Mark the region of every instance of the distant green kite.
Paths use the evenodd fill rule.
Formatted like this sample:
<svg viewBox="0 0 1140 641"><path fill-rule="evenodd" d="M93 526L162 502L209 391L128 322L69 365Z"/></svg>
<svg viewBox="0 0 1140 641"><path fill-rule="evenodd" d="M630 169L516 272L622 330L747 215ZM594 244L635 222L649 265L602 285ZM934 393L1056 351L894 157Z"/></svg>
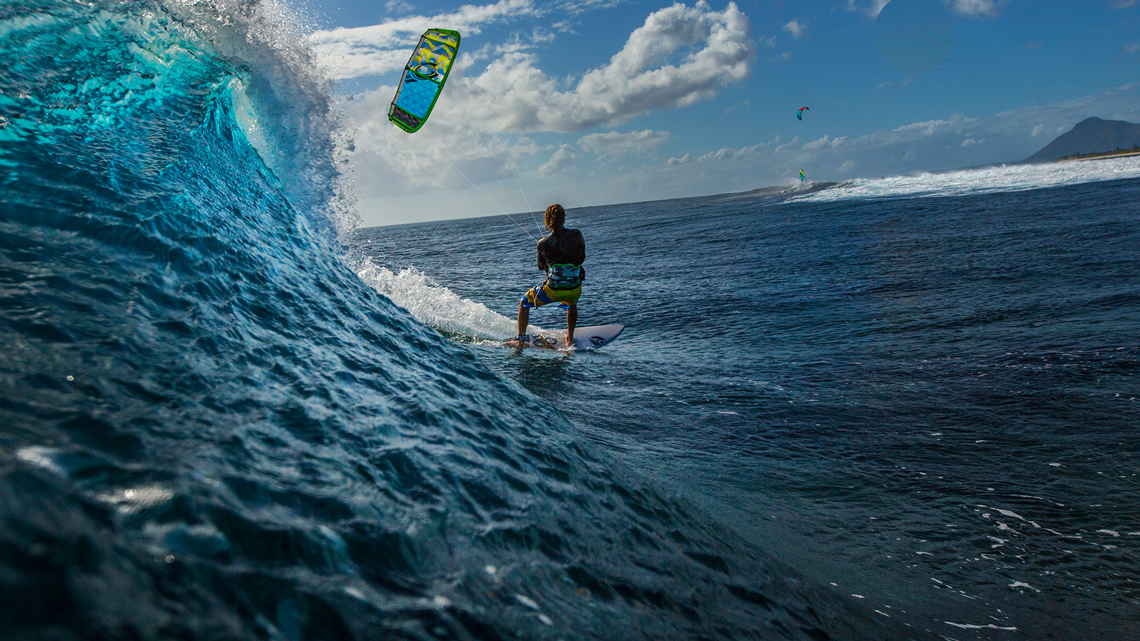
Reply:
<svg viewBox="0 0 1140 641"><path fill-rule="evenodd" d="M390 107L389 120L409 134L419 130L428 118L444 85L458 50L461 34L456 31L432 28L423 34L404 69L403 76Z"/></svg>

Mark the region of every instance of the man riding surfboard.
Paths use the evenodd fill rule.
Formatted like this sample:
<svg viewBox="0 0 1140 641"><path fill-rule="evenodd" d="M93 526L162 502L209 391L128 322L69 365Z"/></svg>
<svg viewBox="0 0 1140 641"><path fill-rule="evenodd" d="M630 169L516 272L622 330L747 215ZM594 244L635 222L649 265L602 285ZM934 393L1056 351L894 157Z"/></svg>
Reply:
<svg viewBox="0 0 1140 641"><path fill-rule="evenodd" d="M527 291L520 301L518 312L518 335L510 344L520 347L528 346L532 339L526 332L529 322L529 313L531 308L557 302L567 310L567 324L566 347L574 346L574 334L577 318L577 302L581 293L581 285L585 278L585 271L582 265L585 259L585 248L584 239L579 229L565 229L565 209L559 204L552 204L546 210L544 218L545 227L552 232L537 243L537 259L538 269L547 272L544 281Z"/></svg>

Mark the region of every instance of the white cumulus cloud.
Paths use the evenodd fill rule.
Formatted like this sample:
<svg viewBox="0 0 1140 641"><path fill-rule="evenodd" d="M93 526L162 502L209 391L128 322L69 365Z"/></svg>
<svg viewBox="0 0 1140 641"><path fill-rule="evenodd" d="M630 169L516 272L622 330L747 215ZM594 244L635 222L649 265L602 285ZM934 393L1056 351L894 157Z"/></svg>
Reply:
<svg viewBox="0 0 1140 641"><path fill-rule="evenodd" d="M668 166L692 163L702 163L732 161L755 157L766 148L779 141L778 136L774 141L743 147L738 149L728 148L723 148L695 157L689 154L671 158L667 162Z"/></svg>
<svg viewBox="0 0 1140 641"><path fill-rule="evenodd" d="M476 117L488 127L500 132L576 132L602 125L616 125L654 110L687 106L714 97L726 85L742 81L751 75L755 52L750 38L751 22L732 2L721 12L712 11L703 0L691 8L679 3L650 14L643 25L630 34L625 46L604 66L587 71L573 88L563 91L561 80L549 77L539 68L537 56L514 52L491 62L480 76L460 79L470 97ZM688 51L680 60L672 59L681 51Z"/></svg>
<svg viewBox="0 0 1140 641"><path fill-rule="evenodd" d="M890 0L872 0L869 2L861 2L857 0L846 0L846 9L850 12L854 12L863 13L871 18L876 18L883 8L888 4Z"/></svg>
<svg viewBox="0 0 1140 641"><path fill-rule="evenodd" d="M998 9L1008 3L1008 0L943 0L943 4L952 11L962 16L973 17L985 16L989 17L998 16ZM873 19L877 18L880 13L890 0L845 0L845 9L850 12L861 13ZM1127 2L1134 2L1137 0L1123 0Z"/></svg>
<svg viewBox="0 0 1140 641"><path fill-rule="evenodd" d="M587 152L595 154L600 158L616 158L627 155L642 155L652 151L669 140L670 133L662 131L645 130L636 132L626 133L610 132L591 134L578 139L578 145Z"/></svg>
<svg viewBox="0 0 1140 641"><path fill-rule="evenodd" d="M324 64L336 80L387 73L401 69L407 61L408 54L422 33L431 28L443 25L467 35L480 33L482 26L526 16L537 17L543 13L531 0L502 0L490 5L464 5L454 12L432 16L408 16L371 26L317 31L310 35L310 39Z"/></svg>
<svg viewBox="0 0 1140 641"><path fill-rule="evenodd" d="M954 0L946 4L950 9L959 15L975 17L976 16L984 16L993 17L998 15L998 8L1007 3L1007 0Z"/></svg>
<svg viewBox="0 0 1140 641"><path fill-rule="evenodd" d="M847 139L847 137L843 136L833 139L826 135L822 138L805 144L803 148L806 150L814 150L840 147Z"/></svg>
<svg viewBox="0 0 1140 641"><path fill-rule="evenodd" d="M775 148L774 153L779 153L784 150L793 147L799 140L798 136L790 141L780 144Z"/></svg>
<svg viewBox="0 0 1140 641"><path fill-rule="evenodd" d="M409 13L414 10L413 6L403 0L388 0L385 5L385 9L390 13Z"/></svg>
<svg viewBox="0 0 1140 641"><path fill-rule="evenodd" d="M882 89L896 86L900 88L905 87L910 84L913 80L914 76L909 76L901 81L896 82L894 81L886 81L879 84L876 88L876 90L882 90Z"/></svg>
<svg viewBox="0 0 1140 641"><path fill-rule="evenodd" d="M801 23L798 19L794 19L783 25L783 30L791 34L794 39L799 39L806 33L807 23Z"/></svg>
<svg viewBox="0 0 1140 641"><path fill-rule="evenodd" d="M545 178L558 173L569 167L580 155L579 152L572 147L564 144L559 147L548 161L539 168L539 174Z"/></svg>

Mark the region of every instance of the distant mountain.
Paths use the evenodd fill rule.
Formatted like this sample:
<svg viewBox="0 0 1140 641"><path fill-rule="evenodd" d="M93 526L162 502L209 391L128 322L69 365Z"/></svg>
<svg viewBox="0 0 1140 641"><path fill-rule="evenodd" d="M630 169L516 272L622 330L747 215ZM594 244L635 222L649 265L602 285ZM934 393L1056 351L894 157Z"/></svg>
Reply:
<svg viewBox="0 0 1140 641"><path fill-rule="evenodd" d="M1080 154L1110 152L1119 149L1126 150L1140 144L1140 125L1122 121L1108 121L1093 117L1080 122L1071 130L1058 137L1039 151L1022 162L1031 163L1052 162L1062 157Z"/></svg>

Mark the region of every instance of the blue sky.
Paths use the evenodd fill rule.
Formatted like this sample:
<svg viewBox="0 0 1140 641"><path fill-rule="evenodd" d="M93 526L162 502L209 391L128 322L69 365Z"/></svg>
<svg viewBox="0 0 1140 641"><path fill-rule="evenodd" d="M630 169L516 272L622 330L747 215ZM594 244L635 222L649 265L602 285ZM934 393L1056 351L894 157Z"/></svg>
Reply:
<svg viewBox="0 0 1140 641"><path fill-rule="evenodd" d="M300 6L318 26L311 39L336 86L355 138L352 167L365 226L540 210L553 201L572 207L721 193L797 183L801 167L811 181L833 181L944 170L1024 159L1087 116L1140 122L1140 0L1035 1L1025 0L898 0L637 2L605 0L505 0L483 3L335 0L311 0ZM421 32L433 26L461 31L460 55L434 113L421 131L410 135L387 123L387 111L404 63ZM800 122L795 111L809 106Z"/></svg>

